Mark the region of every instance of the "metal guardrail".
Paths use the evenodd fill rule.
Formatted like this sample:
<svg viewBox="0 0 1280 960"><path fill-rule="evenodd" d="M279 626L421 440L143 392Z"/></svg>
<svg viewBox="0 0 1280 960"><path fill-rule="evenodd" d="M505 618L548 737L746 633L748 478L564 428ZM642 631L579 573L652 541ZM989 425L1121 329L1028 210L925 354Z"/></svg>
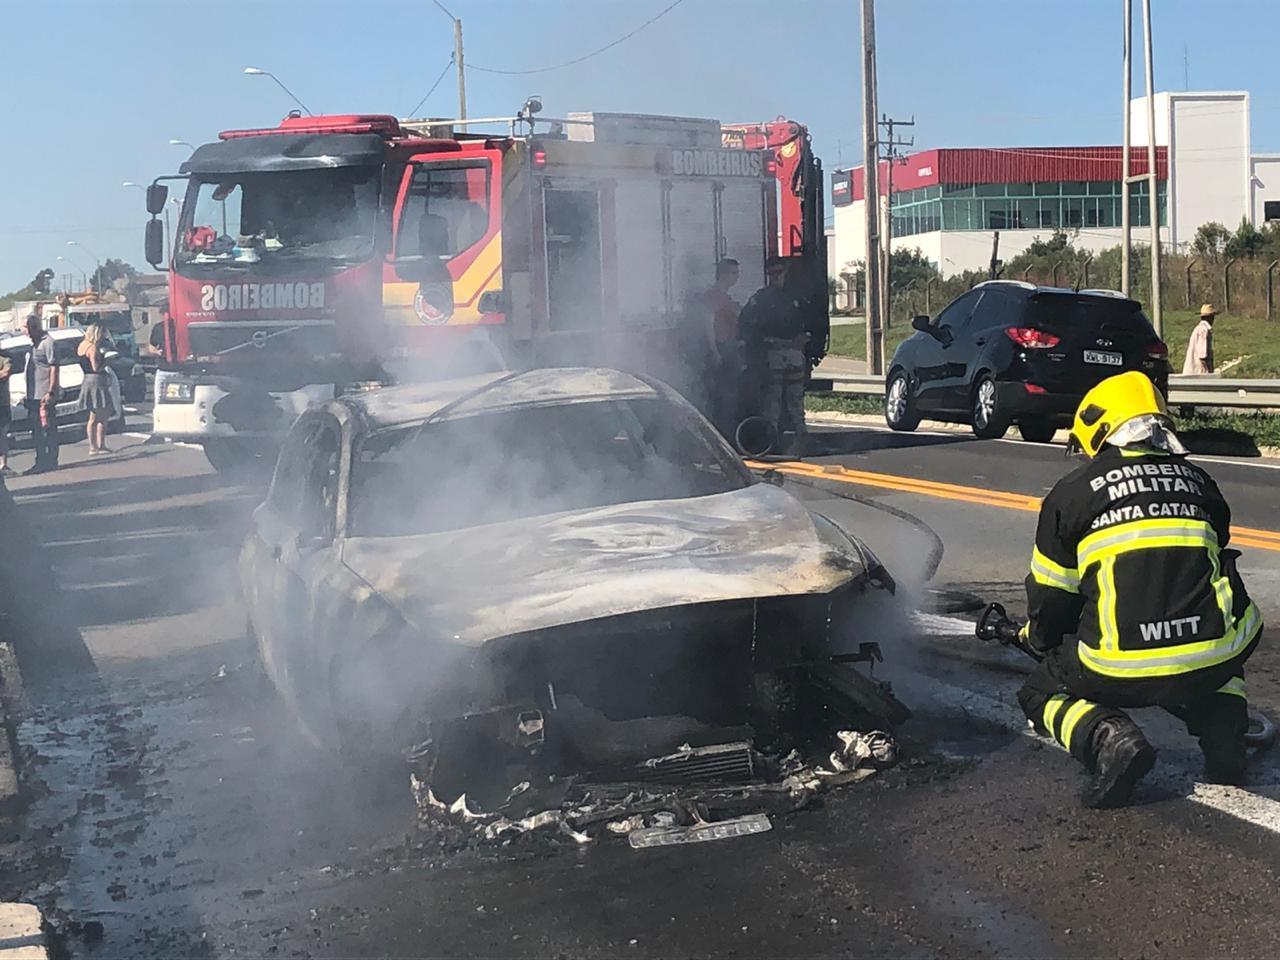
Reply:
<svg viewBox="0 0 1280 960"><path fill-rule="evenodd" d="M1230 379L1207 376L1175 376L1170 379L1169 402L1171 406L1194 406L1225 407L1258 410L1272 408L1280 410L1280 379L1261 380L1253 379ZM819 372L815 380L829 380L835 392L874 396L884 396L884 382L882 377L871 375L831 374Z"/></svg>

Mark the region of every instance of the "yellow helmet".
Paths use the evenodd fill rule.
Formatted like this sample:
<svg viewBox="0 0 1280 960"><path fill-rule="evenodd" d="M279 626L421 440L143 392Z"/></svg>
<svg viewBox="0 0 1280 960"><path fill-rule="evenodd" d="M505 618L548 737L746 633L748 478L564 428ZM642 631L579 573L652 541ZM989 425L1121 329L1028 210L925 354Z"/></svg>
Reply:
<svg viewBox="0 0 1280 960"><path fill-rule="evenodd" d="M1168 410L1164 399L1151 380L1141 372L1131 371L1104 379L1085 394L1075 414L1067 451L1079 450L1091 458L1096 457L1106 441L1120 427L1137 416L1152 415L1168 419Z"/></svg>

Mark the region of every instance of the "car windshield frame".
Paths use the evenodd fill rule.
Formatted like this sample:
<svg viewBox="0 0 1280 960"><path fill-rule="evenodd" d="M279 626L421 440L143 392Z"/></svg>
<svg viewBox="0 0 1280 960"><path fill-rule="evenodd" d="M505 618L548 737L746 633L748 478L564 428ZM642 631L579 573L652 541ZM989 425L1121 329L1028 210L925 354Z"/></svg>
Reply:
<svg viewBox="0 0 1280 960"><path fill-rule="evenodd" d="M692 411L663 396L650 397L608 397L494 408L414 425L389 425L366 434L352 458L348 502L348 536L373 538L441 534L499 523L529 521L540 517L608 508L649 501L684 500L744 490L756 480L720 437ZM372 464L395 450L403 451L386 472L401 471L400 478L377 477ZM415 512L399 511L394 518L369 513L371 505L418 503ZM620 429L603 444L585 428L605 427L611 417ZM608 412L593 425L590 416L607 408ZM431 496L424 475L438 485ZM679 461L671 455L684 445ZM476 442L487 435L492 444ZM589 462L598 470L581 469ZM529 492L541 486L547 493Z"/></svg>
<svg viewBox="0 0 1280 960"><path fill-rule="evenodd" d="M370 261L375 256L381 211L382 167L373 164L314 169L191 176L174 240L174 265L185 270L237 268L267 272L317 265L344 268ZM321 209L318 188L328 183L350 185L349 209L354 230L339 236L322 236L302 232L322 230L336 218L334 212ZM198 222L212 204L222 204L222 223L211 225ZM201 249L190 244L198 228L212 229ZM243 207L247 187L252 187L256 207L248 217ZM341 190L332 194L338 207L346 204Z"/></svg>

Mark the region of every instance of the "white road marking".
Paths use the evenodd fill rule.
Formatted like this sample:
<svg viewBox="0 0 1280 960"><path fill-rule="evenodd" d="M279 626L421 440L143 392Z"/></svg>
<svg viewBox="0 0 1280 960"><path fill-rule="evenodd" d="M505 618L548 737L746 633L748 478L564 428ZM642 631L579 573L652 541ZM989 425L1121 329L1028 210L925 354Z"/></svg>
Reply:
<svg viewBox="0 0 1280 960"><path fill-rule="evenodd" d="M1202 783L1198 777L1201 760L1199 752L1185 749L1162 749L1157 767L1148 781L1198 804L1274 833L1280 833L1280 800L1266 794L1280 795L1280 763L1270 754L1253 754L1249 770L1250 786L1246 788ZM927 676L923 686L941 703L1019 733L1033 736L1020 708L988 693L980 693ZM959 618L918 613L913 615L913 621L924 634L935 636L972 635L973 623Z"/></svg>

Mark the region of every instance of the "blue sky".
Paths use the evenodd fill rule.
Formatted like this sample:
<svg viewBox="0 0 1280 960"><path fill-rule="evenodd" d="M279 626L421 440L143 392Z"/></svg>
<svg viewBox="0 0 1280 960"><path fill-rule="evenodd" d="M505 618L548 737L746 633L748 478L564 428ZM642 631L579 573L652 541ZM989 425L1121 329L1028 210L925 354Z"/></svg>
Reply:
<svg viewBox="0 0 1280 960"><path fill-rule="evenodd" d="M120 184L174 172L186 151L168 144L170 137L202 143L226 127L272 125L293 105L269 79L242 76L246 64L272 70L316 112L407 112L429 88L452 52L452 25L429 0L165 0L0 0L0 35L6 36L6 84L0 99L0 127L6 131L0 166L0 292L20 287L45 265L66 273L56 256L69 254L91 269L93 256L126 258L142 268L142 194ZM589 109L679 114L742 121L786 115L808 123L827 168L859 162L858 0L688 0L636 37L588 62L563 70L523 77L469 74L470 115L510 115L530 93L542 94L548 116ZM879 0L880 109L900 117L915 115L917 146L1119 143L1120 4L1118 0ZM1276 0L1154 0L1157 89L1183 89L1185 46L1192 88L1251 90L1255 151L1280 151L1280 60L1273 54L1280 13ZM533 68L570 59L619 37L666 6L671 0L447 0L446 5L464 21L467 61L478 66ZM452 116L457 94L450 74L419 113Z"/></svg>

